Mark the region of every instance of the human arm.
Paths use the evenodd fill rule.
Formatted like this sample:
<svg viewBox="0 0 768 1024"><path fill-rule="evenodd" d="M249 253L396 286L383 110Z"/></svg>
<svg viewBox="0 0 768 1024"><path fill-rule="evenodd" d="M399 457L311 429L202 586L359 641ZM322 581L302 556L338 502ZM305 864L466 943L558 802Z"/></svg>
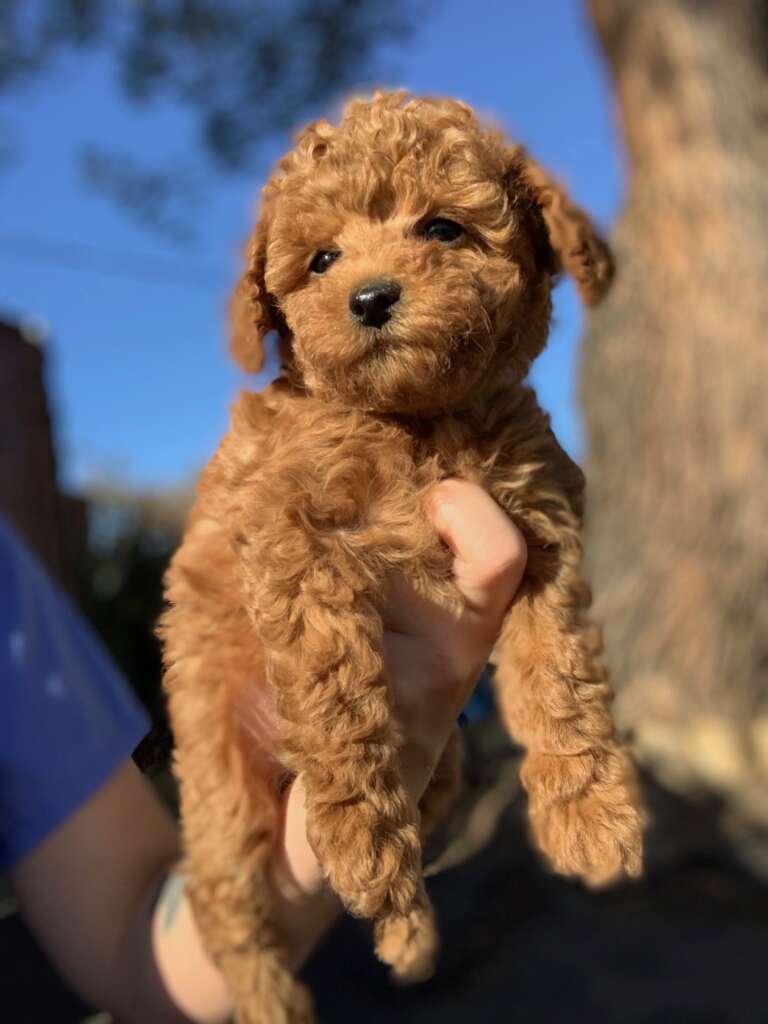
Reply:
<svg viewBox="0 0 768 1024"><path fill-rule="evenodd" d="M175 1010L159 977L150 939L155 902L161 881L178 857L177 828L133 763L128 758L83 805L9 870L9 878L23 916L56 969L91 1006L112 1010L120 1021L175 1024L187 1020Z"/></svg>

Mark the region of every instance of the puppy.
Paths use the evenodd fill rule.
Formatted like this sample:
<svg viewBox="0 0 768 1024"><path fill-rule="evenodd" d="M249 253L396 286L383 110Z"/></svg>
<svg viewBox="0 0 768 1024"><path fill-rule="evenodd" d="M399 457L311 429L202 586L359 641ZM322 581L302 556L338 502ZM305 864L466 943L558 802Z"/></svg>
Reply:
<svg viewBox="0 0 768 1024"><path fill-rule="evenodd" d="M452 476L476 482L488 491L524 533L530 553L524 582L505 620L494 654L499 710L510 732L528 750L522 771L534 841L554 870L597 884L640 869L641 822L628 758L614 735L597 633L583 617L590 596L579 570L584 477L558 444L524 377L547 339L555 274L570 272L585 303L598 302L611 280L611 256L588 219L521 149L480 125L467 105L395 94L349 103L337 128L323 120L308 126L268 182L232 309L232 354L246 370L261 368L265 334L276 331L282 360L282 375L261 394L243 392L234 406L230 431L203 475L188 531L166 577L169 608L162 621L170 712L175 735L189 895L207 948L226 976L244 1024L311 1021L310 997L284 966L279 935L271 919L269 866L275 844L281 786L301 771L306 789L310 841L333 887L351 913L374 920L377 953L403 981L428 976L438 939L421 873L421 835L447 807L460 745L450 742L420 811L407 796L398 771L399 732L391 711L382 660L382 605L388 577L400 572L421 595L459 612L449 556L423 511L424 494L439 480Z"/></svg>

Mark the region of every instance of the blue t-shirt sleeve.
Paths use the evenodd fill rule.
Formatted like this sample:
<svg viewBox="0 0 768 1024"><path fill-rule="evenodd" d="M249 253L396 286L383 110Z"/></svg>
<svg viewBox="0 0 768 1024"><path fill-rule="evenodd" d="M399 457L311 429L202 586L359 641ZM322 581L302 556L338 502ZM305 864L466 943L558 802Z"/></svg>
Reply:
<svg viewBox="0 0 768 1024"><path fill-rule="evenodd" d="M111 775L150 728L148 719L95 635L68 598L47 575L8 524L0 516L0 872L18 860L82 805Z"/></svg>

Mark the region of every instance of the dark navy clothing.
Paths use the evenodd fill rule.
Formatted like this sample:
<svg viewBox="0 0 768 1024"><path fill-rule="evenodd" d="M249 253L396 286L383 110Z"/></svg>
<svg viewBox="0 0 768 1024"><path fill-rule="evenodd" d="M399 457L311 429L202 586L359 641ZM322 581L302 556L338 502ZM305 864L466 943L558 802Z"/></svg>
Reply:
<svg viewBox="0 0 768 1024"><path fill-rule="evenodd" d="M56 828L108 780L149 729L149 720L95 635L68 598L48 576L9 524L0 517L0 871L8 868Z"/></svg>

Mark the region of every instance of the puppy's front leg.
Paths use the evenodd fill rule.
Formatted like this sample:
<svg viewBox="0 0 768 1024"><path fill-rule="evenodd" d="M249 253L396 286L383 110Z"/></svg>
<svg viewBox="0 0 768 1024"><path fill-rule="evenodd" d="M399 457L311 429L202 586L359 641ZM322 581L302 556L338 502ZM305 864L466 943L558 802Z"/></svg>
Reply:
<svg viewBox="0 0 768 1024"><path fill-rule="evenodd" d="M605 670L598 660L597 631L582 616L590 594L577 569L578 541L574 534L568 550L546 557L546 570L534 547L530 551L529 572L507 619L497 651L496 681L501 713L511 733L528 749L521 776L529 797L529 812L534 838L554 869L566 875L579 875L591 884L602 884L622 874L635 875L640 871L642 822L629 756L614 734L609 705L611 694Z"/></svg>
<svg viewBox="0 0 768 1024"><path fill-rule="evenodd" d="M383 668L382 621L372 599L375 573L349 553L332 532L310 533L295 515L279 525L280 544L257 543L254 552L259 575L253 577L257 627L265 649L268 674L282 721L281 759L293 771L302 773L306 791L309 839L335 890L352 914L376 920L377 953L402 981L417 980L430 974L438 946L432 911L423 885L418 813L403 784L398 767L399 732L394 718Z"/></svg>

